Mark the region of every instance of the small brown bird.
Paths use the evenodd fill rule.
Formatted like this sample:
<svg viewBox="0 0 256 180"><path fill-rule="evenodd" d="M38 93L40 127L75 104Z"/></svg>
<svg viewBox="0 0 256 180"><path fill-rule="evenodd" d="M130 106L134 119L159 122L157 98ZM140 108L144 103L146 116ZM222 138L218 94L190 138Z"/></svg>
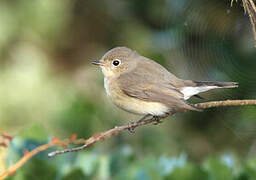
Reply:
<svg viewBox="0 0 256 180"><path fill-rule="evenodd" d="M117 47L107 52L101 59L102 60L93 61L92 64L99 65L104 75L104 86L107 94L115 105L129 112L140 115L151 115L157 117L165 116L174 109L185 109L198 111L202 110L185 101L190 98L190 97L209 90L219 88L234 88L239 86L234 82L214 82L183 80L178 78L167 70L162 66L154 61L138 54L137 52L125 47Z"/></svg>

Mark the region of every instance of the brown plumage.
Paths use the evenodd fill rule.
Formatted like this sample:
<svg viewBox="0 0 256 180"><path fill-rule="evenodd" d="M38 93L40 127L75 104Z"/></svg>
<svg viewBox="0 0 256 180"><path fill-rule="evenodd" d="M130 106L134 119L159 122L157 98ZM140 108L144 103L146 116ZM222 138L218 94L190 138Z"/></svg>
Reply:
<svg viewBox="0 0 256 180"><path fill-rule="evenodd" d="M162 116L169 112L174 108L199 111L201 110L186 102L187 99L194 95L211 89L220 88L230 88L237 87L237 83L229 82L202 82L180 79L171 73L162 66L154 61L142 56L128 48L124 47L117 47L107 52L100 61L95 61L94 64L100 65L105 78L104 81L105 88L113 103L125 110L137 114L148 114L158 116Z"/></svg>

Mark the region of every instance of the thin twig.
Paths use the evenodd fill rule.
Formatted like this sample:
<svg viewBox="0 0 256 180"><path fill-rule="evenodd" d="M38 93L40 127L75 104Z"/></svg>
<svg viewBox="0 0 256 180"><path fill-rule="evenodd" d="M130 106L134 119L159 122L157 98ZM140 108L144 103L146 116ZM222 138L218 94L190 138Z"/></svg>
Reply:
<svg viewBox="0 0 256 180"><path fill-rule="evenodd" d="M73 139L64 140L62 141L55 137L53 138L52 138L51 142L37 147L31 151L24 151L24 156L17 162L13 165L11 166L6 170L0 174L0 180L2 180L8 177L8 176L13 174L29 160L33 157L39 153L48 149L51 147L56 146L64 146L64 147L69 143L73 141ZM4 137L10 140L13 138L11 136L7 136L1 135Z"/></svg>
<svg viewBox="0 0 256 180"><path fill-rule="evenodd" d="M37 154L51 147L56 146L64 146L64 147L71 143L74 144L82 144L84 145L74 148L61 150L59 151L55 151L48 154L49 157L53 157L59 154L62 154L70 152L79 151L84 149L92 145L97 142L118 134L122 131L125 130L129 130L134 129L137 127L153 123L158 122L155 118L151 118L144 121L131 123L121 126L117 126L114 128L107 131L96 134L86 140L84 139L76 139L76 135L75 134L71 135L69 139L61 141L57 138L53 138L50 143L39 146L33 150L29 152L25 152L23 157L20 160L10 167L5 171L0 174L0 180L2 180L13 174L21 167L30 159ZM231 106L256 105L256 100L227 100L225 101L217 101L195 104L196 107L204 109L216 107ZM185 112L189 110L185 110L179 109L181 110L176 110L170 113L172 114L180 112Z"/></svg>
<svg viewBox="0 0 256 180"><path fill-rule="evenodd" d="M37 154L42 151L44 151L49 148L53 146L55 144L51 143L47 143L49 144L45 144L37 147L31 151L30 152L26 152L24 156L16 163L12 166L7 169L7 170L0 174L0 180L2 180L6 178L10 175L15 173L17 169L18 169L24 165L27 161Z"/></svg>
<svg viewBox="0 0 256 180"><path fill-rule="evenodd" d="M48 157L53 157L59 154L61 154L78 151L82 150L88 147L101 140L111 137L111 136L119 134L121 131L126 130L134 129L140 126L147 125L145 124L150 124L156 121L154 118L153 118L140 122L136 122L121 126L117 126L114 128L104 132L93 135L93 136L86 140L84 145L82 146L69 149L59 150L52 152L48 154ZM256 100L226 100L224 101L217 101L195 104L196 107L204 109L216 107L231 106L237 106L252 105L256 105ZM180 112L185 112L189 110L180 109L172 112L171 114L174 114Z"/></svg>

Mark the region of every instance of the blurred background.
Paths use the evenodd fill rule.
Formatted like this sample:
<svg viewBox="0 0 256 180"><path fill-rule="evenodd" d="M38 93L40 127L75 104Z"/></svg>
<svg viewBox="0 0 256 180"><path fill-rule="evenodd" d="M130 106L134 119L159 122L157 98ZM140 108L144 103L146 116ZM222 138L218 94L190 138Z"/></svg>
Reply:
<svg viewBox="0 0 256 180"><path fill-rule="evenodd" d="M216 0L207 1L201 0L133 0L127 1L121 0L3 0L0 3L0 132L15 136L9 148L0 147L0 172L21 158L24 150L31 150L40 144L47 143L52 137L67 138L73 133L77 133L78 137L87 138L94 134L141 118L123 111L114 106L107 97L103 85L103 77L99 68L90 64L92 60L100 59L106 51L117 46L126 46L160 63L177 76L184 79L203 80L232 81L239 82L240 87L236 89L217 90L203 93L204 100L193 98L189 101L193 103L215 100L236 99L256 99L256 52L250 23L247 15L245 15L240 1L230 6L230 1ZM109 139L81 152L62 155L51 159L47 158L47 152L39 154L9 178L17 180L38 179L101 179L137 179L141 180L164 179L256 179L256 107L225 107L205 110L203 113L191 112L170 117L157 126L151 125L136 129L136 133L123 132L119 135Z"/></svg>

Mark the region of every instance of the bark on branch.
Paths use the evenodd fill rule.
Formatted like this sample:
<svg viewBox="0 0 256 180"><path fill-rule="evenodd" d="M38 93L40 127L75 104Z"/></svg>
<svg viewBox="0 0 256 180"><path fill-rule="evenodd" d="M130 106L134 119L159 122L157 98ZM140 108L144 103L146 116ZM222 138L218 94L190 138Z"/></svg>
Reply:
<svg viewBox="0 0 256 180"><path fill-rule="evenodd" d="M157 122L156 121L156 119L152 117L150 119L139 122L130 123L126 125L121 126L117 126L107 131L96 134L91 137L85 141L85 144L79 147L68 149L61 150L52 152L48 154L49 157L53 157L59 154L61 154L78 151L82 150L88 147L101 140L106 139L114 135L118 135L121 131L126 130L133 130L137 127ZM223 101L216 101L201 103L195 104L195 106L202 109L206 109L215 107L234 106L254 105L256 105L256 100L227 100ZM172 115L179 112L187 112L188 110L187 110L182 109L171 112L171 116Z"/></svg>
<svg viewBox="0 0 256 180"><path fill-rule="evenodd" d="M6 170L4 172L0 173L0 180L4 179L13 174L20 168L30 159L40 152L44 151L53 146L58 147L60 146L65 147L69 144L83 144L83 145L75 148L60 150L52 152L48 154L49 157L53 157L59 154L63 154L65 153L79 151L84 149L88 147L101 140L103 140L111 137L111 136L119 134L121 131L134 129L140 126L147 125L147 124L156 123L157 120L155 118L151 118L144 121L131 123L121 126L117 126L112 129L108 130L104 132L98 133L87 139L76 139L76 135L72 134L70 138L62 141L57 138L53 138L50 143L42 145L37 147L33 150L29 152L25 152L23 157L17 162ZM215 107L232 106L256 105L256 100L227 100L223 101L215 101L196 104L194 105L199 108L206 109ZM173 114L180 112L186 112L189 110L177 110L170 113Z"/></svg>

